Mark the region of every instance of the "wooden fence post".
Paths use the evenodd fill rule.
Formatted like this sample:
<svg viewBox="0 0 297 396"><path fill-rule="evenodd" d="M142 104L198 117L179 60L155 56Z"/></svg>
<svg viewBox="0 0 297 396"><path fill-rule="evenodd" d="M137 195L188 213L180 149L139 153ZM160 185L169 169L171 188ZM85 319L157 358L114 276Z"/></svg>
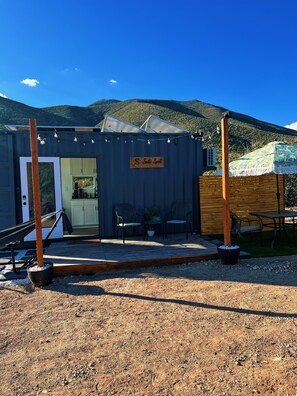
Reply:
<svg viewBox="0 0 297 396"><path fill-rule="evenodd" d="M230 210L230 199L229 176L229 155L228 132L228 120L231 116L231 112L225 112L221 120L222 140L222 192L223 196L224 218L224 246L231 246L231 231Z"/></svg>
<svg viewBox="0 0 297 396"><path fill-rule="evenodd" d="M41 216L40 193L39 171L38 164L38 157L37 138L37 134L36 119L30 119L30 141L31 147L32 169L33 192L34 208L34 213L36 236L36 243L37 261L37 265L41 268L43 265L43 252L42 231Z"/></svg>

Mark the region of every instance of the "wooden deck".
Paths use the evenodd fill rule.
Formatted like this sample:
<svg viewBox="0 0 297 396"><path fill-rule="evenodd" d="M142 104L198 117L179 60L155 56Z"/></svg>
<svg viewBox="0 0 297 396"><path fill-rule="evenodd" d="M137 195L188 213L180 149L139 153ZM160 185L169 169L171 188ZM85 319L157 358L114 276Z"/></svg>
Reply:
<svg viewBox="0 0 297 396"><path fill-rule="evenodd" d="M217 259L217 249L215 245L195 235L190 236L187 241L184 234L176 234L164 239L161 237L156 237L148 241L144 241L140 238L128 238L124 245L119 239L89 240L71 240L60 242L54 242L46 250L44 257L45 261L50 259L54 264L54 272L55 276L65 275L86 274L116 270L122 270L153 266L166 266L211 259Z"/></svg>

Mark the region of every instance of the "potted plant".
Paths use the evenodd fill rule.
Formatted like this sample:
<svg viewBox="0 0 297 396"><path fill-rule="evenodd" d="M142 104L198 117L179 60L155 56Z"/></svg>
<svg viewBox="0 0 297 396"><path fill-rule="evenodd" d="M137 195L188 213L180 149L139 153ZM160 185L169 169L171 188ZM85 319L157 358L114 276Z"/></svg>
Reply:
<svg viewBox="0 0 297 396"><path fill-rule="evenodd" d="M155 233L155 229L154 228L152 225L148 225L147 228L147 234L149 237L153 237Z"/></svg>
<svg viewBox="0 0 297 396"><path fill-rule="evenodd" d="M155 230L155 225L160 223L161 222L161 218L160 216L158 207L154 206L155 207L148 208L144 208L144 222L146 227L147 233L149 237L154 236Z"/></svg>

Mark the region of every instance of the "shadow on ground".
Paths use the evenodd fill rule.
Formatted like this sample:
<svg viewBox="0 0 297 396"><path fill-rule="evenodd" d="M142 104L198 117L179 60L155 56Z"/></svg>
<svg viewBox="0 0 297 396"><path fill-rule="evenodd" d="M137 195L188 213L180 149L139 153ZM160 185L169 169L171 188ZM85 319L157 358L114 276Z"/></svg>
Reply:
<svg viewBox="0 0 297 396"><path fill-rule="evenodd" d="M282 312L277 312L248 309L219 305L206 304L198 302L172 298L168 299L130 293L111 292L105 291L102 287L94 285L93 282L107 279L128 278L153 278L157 279L172 278L182 278L195 281L233 282L281 286L292 287L296 287L297 281L297 270L291 272L273 272L271 270L279 271L281 267L285 271L288 264L282 260L278 262L278 258L274 258L273 262L266 263L264 259L258 259L251 263L251 260L242 260L238 265L228 266L222 265L218 260L168 267L134 270L118 271L93 275L83 276L62 277L55 279L54 284L48 287L54 291L76 296L90 295L95 296L112 296L156 302L176 304L193 307L252 315L257 315L282 318L297 318L297 314ZM295 257L292 257L290 262L295 263Z"/></svg>

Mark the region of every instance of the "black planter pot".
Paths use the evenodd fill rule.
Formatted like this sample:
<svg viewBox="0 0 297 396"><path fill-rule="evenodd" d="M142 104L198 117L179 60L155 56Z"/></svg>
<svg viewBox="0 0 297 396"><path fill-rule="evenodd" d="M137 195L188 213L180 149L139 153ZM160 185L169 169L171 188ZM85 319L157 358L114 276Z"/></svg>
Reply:
<svg viewBox="0 0 297 396"><path fill-rule="evenodd" d="M226 246L222 245L223 246L218 246L217 249L218 255L221 260L221 263L225 265L232 265L237 264L239 257L240 251L240 247L238 246L236 247L232 246L229 250Z"/></svg>
<svg viewBox="0 0 297 396"><path fill-rule="evenodd" d="M39 287L46 286L52 283L53 275L53 265L54 264L46 262L42 267L37 267L37 263L32 267L28 268L27 272L30 279L34 286Z"/></svg>

